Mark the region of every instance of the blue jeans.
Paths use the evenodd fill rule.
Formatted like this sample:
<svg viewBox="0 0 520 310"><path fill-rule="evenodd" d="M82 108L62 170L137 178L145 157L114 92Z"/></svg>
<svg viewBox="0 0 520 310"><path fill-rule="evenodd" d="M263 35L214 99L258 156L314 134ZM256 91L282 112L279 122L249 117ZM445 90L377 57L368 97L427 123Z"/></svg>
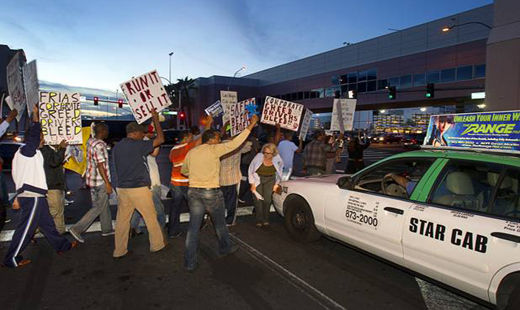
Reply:
<svg viewBox="0 0 520 310"><path fill-rule="evenodd" d="M170 184L171 195L173 202L169 212L168 235L171 236L176 234L180 232L180 217L182 205L184 201L188 202L188 186L178 186Z"/></svg>
<svg viewBox="0 0 520 310"><path fill-rule="evenodd" d="M157 214L157 218L161 229L164 228L166 220L165 215L164 207L161 200L161 185L157 185L152 187L151 191L152 193L152 197L155 209ZM131 220L131 228L139 230L139 225L142 220L141 214L136 210L133 214Z"/></svg>
<svg viewBox="0 0 520 310"><path fill-rule="evenodd" d="M199 230L206 211L211 217L219 243L219 255L226 255L231 249L231 243L228 229L225 223L225 214L223 194L219 188L213 189L189 188L188 193L188 200L190 211L190 221L186 240L185 263L185 267L189 269L195 268L197 263L197 251L199 240Z"/></svg>
<svg viewBox="0 0 520 310"><path fill-rule="evenodd" d="M238 193L238 184L234 184L236 185L222 186L220 188L223 194L225 204L225 208L227 212L226 215L225 220L226 218L226 224L230 225L234 224L237 205Z"/></svg>

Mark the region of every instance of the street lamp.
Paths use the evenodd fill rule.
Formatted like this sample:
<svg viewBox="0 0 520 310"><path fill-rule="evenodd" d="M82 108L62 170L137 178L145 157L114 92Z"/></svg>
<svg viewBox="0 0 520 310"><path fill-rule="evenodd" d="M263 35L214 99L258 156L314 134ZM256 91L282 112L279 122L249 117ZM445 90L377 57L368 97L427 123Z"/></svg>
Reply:
<svg viewBox="0 0 520 310"><path fill-rule="evenodd" d="M492 27L486 24L481 22L473 21L474 22L469 22L458 24L457 24L450 26L445 26L442 28L442 32L448 32L452 29L456 27L458 27L471 24L477 24L485 27L489 29L492 29Z"/></svg>
<svg viewBox="0 0 520 310"><path fill-rule="evenodd" d="M243 66L234 73L233 78L234 79L237 75L240 72L244 70L246 70L246 66L245 65ZM230 83L228 83L227 89L229 92L230 84Z"/></svg>
<svg viewBox="0 0 520 310"><path fill-rule="evenodd" d="M169 79L171 82L171 57L174 53L173 51L169 53Z"/></svg>

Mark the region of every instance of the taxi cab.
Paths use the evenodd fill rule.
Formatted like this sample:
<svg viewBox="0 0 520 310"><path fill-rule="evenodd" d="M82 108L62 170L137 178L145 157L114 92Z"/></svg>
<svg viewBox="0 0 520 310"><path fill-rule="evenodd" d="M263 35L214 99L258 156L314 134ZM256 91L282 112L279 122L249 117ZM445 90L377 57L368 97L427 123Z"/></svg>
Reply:
<svg viewBox="0 0 520 310"><path fill-rule="evenodd" d="M499 308L520 309L520 158L514 155L492 154L484 152L425 149L398 154L384 159L352 175L333 175L295 179L282 183L282 195L274 195L273 200L277 212L285 217L285 226L292 238L301 241L313 241L324 235L349 244L495 306Z"/></svg>

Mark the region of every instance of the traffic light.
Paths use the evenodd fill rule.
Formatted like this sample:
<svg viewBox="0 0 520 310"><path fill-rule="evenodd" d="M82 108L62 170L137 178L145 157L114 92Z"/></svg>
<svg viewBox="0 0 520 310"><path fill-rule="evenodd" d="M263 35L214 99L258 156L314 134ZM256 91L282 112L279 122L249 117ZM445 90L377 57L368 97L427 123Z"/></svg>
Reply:
<svg viewBox="0 0 520 310"><path fill-rule="evenodd" d="M388 99L393 100L397 99L396 98L396 87L394 86L389 86L388 89Z"/></svg>
<svg viewBox="0 0 520 310"><path fill-rule="evenodd" d="M432 98L434 97L434 93L435 89L434 83L428 83L427 85L425 97L428 98Z"/></svg>
<svg viewBox="0 0 520 310"><path fill-rule="evenodd" d="M97 97L93 97L93 101L95 106L97 106L99 102L99 98Z"/></svg>
<svg viewBox="0 0 520 310"><path fill-rule="evenodd" d="M123 106L123 99L118 99L118 104L119 108L122 108Z"/></svg>
<svg viewBox="0 0 520 310"><path fill-rule="evenodd" d="M179 118L180 120L184 120L186 116L184 111L180 111L182 112L179 112Z"/></svg>

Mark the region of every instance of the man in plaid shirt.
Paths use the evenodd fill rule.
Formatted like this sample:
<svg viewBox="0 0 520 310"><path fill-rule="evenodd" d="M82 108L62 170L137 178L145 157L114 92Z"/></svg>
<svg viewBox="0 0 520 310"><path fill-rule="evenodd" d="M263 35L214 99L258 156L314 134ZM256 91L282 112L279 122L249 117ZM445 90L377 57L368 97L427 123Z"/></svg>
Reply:
<svg viewBox="0 0 520 310"><path fill-rule="evenodd" d="M313 141L306 145L304 152L304 166L308 174L312 176L325 174L326 168L326 159L327 152L331 152L331 146L324 141L325 136L324 132L320 130L315 133Z"/></svg>
<svg viewBox="0 0 520 310"><path fill-rule="evenodd" d="M103 140L108 137L108 126L104 123L100 123L94 126L95 137L89 139L87 143L87 157L86 184L90 189L92 204L92 208L83 216L81 220L74 225L69 230L70 234L78 241L83 243L82 233L87 230L94 220L99 216L101 225L102 236L109 236L114 234L112 226L112 219L109 204L109 197L113 190L110 181L110 171L109 167L107 145Z"/></svg>

